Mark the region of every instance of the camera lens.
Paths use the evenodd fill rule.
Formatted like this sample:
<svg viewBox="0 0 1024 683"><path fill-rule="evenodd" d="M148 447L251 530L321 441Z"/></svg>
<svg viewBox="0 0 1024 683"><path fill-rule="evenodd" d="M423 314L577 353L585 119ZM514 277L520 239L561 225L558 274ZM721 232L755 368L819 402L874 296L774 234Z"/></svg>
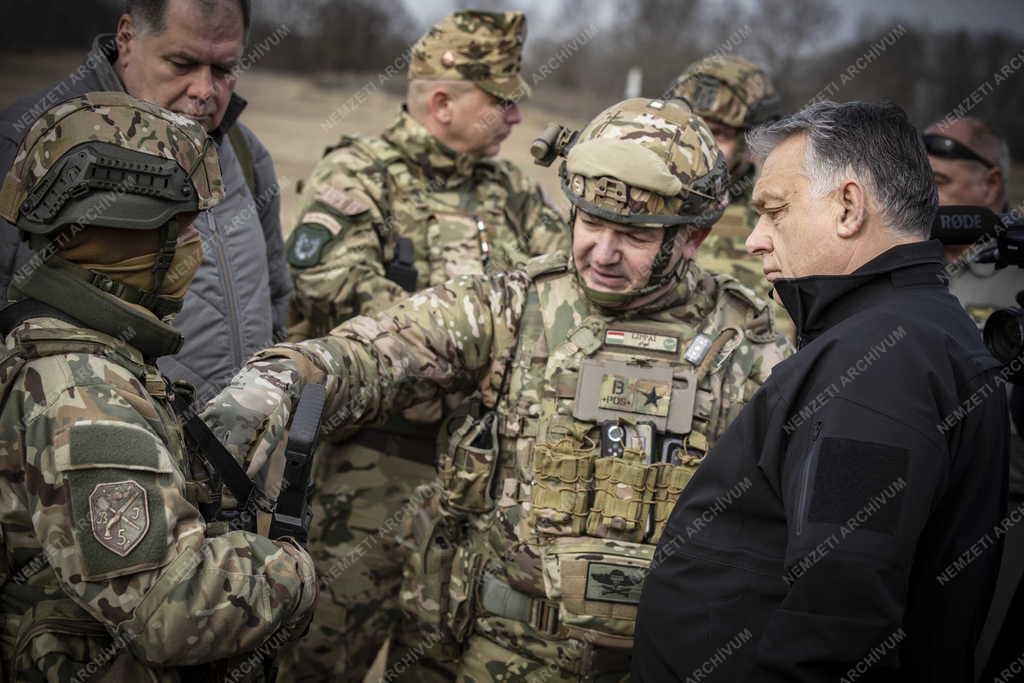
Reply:
<svg viewBox="0 0 1024 683"><path fill-rule="evenodd" d="M1005 308L996 311L990 315L984 326L983 335L985 344L994 357L1004 365L1008 365L1015 360L1019 362L1024 351L1024 312L1019 308ZM1016 383L1024 379L1024 372L1019 370L1010 376Z"/></svg>

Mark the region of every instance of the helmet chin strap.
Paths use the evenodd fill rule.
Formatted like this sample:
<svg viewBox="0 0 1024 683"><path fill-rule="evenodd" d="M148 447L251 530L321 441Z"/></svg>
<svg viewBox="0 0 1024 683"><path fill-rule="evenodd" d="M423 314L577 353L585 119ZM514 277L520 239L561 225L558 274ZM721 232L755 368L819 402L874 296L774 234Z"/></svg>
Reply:
<svg viewBox="0 0 1024 683"><path fill-rule="evenodd" d="M166 275L171 267L177 248L177 241L181 228L180 219L176 216L159 228L160 246L153 272L154 282L152 294L157 297L160 292Z"/></svg>

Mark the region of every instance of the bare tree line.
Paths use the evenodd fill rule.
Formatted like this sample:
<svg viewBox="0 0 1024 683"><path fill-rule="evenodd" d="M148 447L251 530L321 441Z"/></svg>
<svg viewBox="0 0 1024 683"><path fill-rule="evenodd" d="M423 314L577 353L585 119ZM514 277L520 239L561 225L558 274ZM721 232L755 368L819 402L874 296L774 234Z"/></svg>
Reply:
<svg viewBox="0 0 1024 683"><path fill-rule="evenodd" d="M839 100L888 98L903 106L920 127L954 114L972 113L988 120L1009 139L1015 158L1024 157L1024 126L1016 125L1024 108L1024 52L1018 37L1005 34L982 34L965 31L937 32L905 21L888 24L863 23L841 44L834 40L842 19L836 6L827 0L761 0L756 3L702 0L633 0L626 2L563 0L552 8L527 0L530 22L525 70L533 74L579 34L589 28L595 36L545 73L541 92L573 97L576 92L587 93L585 117L595 100L611 102L622 95L626 74L632 66L643 69L645 95L660 95L686 65L710 53L735 53L763 62L771 69L787 110L795 110L818 96ZM260 60L260 67L306 73L380 70L400 59L422 29L401 0L306 0L300 4L277 0L255 0L254 43L285 23L294 30ZM85 50L95 33L111 31L122 4L116 0L7 0L0 28L0 51L21 52L61 49ZM508 9L522 5L506 0L452 0L436 3L438 17L457 7Z"/></svg>

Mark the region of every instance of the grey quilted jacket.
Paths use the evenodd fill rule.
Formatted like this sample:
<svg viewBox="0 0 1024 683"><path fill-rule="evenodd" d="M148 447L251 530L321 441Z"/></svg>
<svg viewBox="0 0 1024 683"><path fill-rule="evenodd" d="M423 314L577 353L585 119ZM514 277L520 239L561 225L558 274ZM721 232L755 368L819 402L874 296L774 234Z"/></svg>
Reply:
<svg viewBox="0 0 1024 683"><path fill-rule="evenodd" d="M218 145L226 192L225 200L200 218L197 227L203 238L204 257L175 323L186 339L180 353L159 359L159 369L173 380L185 380L195 385L201 401L210 398L227 383L248 357L283 335L292 288L285 256L279 216L280 194L271 156L253 133L236 121L246 102L235 94L220 128L212 134ZM62 100L94 90L124 90L113 68L117 53L112 34L98 36L81 67L43 92L21 99L0 114L0 178L7 174L20 141L40 114ZM0 307L6 302L6 287L15 271L31 257L31 251L12 225L0 220ZM248 144L256 189L255 197L247 185L238 155L225 131L238 125Z"/></svg>

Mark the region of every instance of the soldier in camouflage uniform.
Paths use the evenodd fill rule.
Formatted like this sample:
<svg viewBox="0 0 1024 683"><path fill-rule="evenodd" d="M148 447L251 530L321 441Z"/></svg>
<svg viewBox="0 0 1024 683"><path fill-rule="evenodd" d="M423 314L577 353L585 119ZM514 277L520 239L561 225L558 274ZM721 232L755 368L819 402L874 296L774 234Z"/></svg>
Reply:
<svg viewBox="0 0 1024 683"><path fill-rule="evenodd" d="M3 312L4 345L0 363L0 587L0 681L155 681L264 679L261 657L244 654L300 635L310 616L317 591L312 560L298 545L235 530L214 537L199 510L214 498L207 471L187 453L154 359L178 349L183 339L169 324L201 260L201 245L192 219L224 197L216 150L201 127L188 119L119 93L93 93L60 103L38 119L22 143L0 194L0 215L22 230L37 255L14 279L10 293L18 301Z"/></svg>
<svg viewBox="0 0 1024 683"><path fill-rule="evenodd" d="M279 426L287 421L298 384L327 381L328 413L343 416L332 427L368 424L445 393L474 390L478 393L445 421L439 441L438 481L416 492L423 509L400 516L402 544L412 549L401 594L403 608L419 620L420 636L393 650L385 680L436 680L440 656L462 681L538 680L555 681L621 680L627 674L640 586L671 508L705 453L790 348L774 331L766 303L729 276L706 274L691 258L725 206L727 171L709 129L680 101L631 99L604 110L575 139L560 170L564 190L573 207L573 251L531 259L524 268L491 275L463 276L417 294L378 316L354 318L321 339L279 346L257 354L229 387L209 404L204 416L215 431L231 433L239 456L258 457L279 447ZM266 425L245 437L239 423Z"/></svg>
<svg viewBox="0 0 1024 683"><path fill-rule="evenodd" d="M408 105L382 136L346 136L324 156L304 188L300 218L287 247L295 283L296 338L325 336L333 327L357 315L383 312L408 294L464 274L481 274L497 245L511 243L514 251L537 256L568 246L568 230L560 216L545 203L537 184L511 163L491 158L520 116L516 102L530 92L519 71L527 21L522 13L459 11L432 28L412 47ZM317 458L315 512L309 547L325 580L310 635L285 655L282 677L290 681L327 680L360 681L399 615L397 602L401 571L400 557L389 544L366 543L418 486L433 477L434 443L442 408L437 400L414 409L378 428L364 430L344 444L326 444ZM360 558L342 577L331 581L336 566L358 549Z"/></svg>
<svg viewBox="0 0 1024 683"><path fill-rule="evenodd" d="M745 149L744 134L754 126L779 117L779 99L765 69L743 58L732 55L712 55L689 65L670 88L671 96L686 99L696 113L706 121L725 157L730 175L730 204L712 234L701 248L697 262L709 272L730 274L765 298L771 300L770 285L764 277L759 259L746 253L745 242L756 221L756 214L749 205L756 174L755 165ZM772 312L777 316L776 327L792 340L793 336L792 322L781 306L775 305Z"/></svg>

